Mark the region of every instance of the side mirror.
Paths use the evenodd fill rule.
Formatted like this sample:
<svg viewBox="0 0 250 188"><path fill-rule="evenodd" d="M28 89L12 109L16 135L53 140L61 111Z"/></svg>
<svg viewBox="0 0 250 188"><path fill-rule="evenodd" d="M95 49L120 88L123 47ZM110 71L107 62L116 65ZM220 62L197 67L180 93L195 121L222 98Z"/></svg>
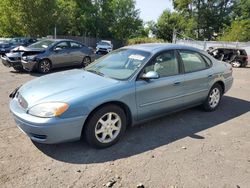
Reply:
<svg viewBox="0 0 250 188"><path fill-rule="evenodd" d="M57 47L53 50L56 52L60 51L61 50L63 49L59 47Z"/></svg>
<svg viewBox="0 0 250 188"><path fill-rule="evenodd" d="M157 79L160 77L158 73L154 71L151 71L147 72L148 73L142 75L141 78L142 79L144 80Z"/></svg>

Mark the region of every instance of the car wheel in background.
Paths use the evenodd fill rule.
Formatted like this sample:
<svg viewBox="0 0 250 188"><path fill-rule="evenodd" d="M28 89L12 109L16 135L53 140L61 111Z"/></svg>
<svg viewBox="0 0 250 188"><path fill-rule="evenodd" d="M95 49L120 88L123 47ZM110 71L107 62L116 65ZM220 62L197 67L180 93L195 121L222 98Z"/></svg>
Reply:
<svg viewBox="0 0 250 188"><path fill-rule="evenodd" d="M206 112L207 111L212 111L216 110L219 105L220 101L221 101L222 93L222 89L220 85L219 84L215 84L211 89L209 92L208 96L206 100L203 105L203 106Z"/></svg>
<svg viewBox="0 0 250 188"><path fill-rule="evenodd" d="M231 63L233 67L237 68L241 67L241 63L238 61L234 61Z"/></svg>
<svg viewBox="0 0 250 188"><path fill-rule="evenodd" d="M51 66L52 68L51 63L48 59L44 59L40 61L38 65L38 71L43 74L49 73L51 70Z"/></svg>
<svg viewBox="0 0 250 188"><path fill-rule="evenodd" d="M86 140L91 146L98 148L105 148L110 146L116 143L121 137L125 131L126 129L126 116L123 110L119 107L115 105L108 105L103 107L102 107L95 111L90 117L87 122L87 123L84 128L84 132Z"/></svg>
<svg viewBox="0 0 250 188"><path fill-rule="evenodd" d="M91 61L90 57L85 57L82 62L82 66L84 67L88 66L91 62Z"/></svg>

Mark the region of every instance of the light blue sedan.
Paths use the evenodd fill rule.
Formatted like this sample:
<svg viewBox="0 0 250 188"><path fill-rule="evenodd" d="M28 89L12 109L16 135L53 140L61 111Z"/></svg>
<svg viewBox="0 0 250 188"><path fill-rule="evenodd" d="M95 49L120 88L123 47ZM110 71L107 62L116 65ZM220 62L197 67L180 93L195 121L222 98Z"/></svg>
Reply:
<svg viewBox="0 0 250 188"><path fill-rule="evenodd" d="M126 127L140 123L147 120L186 108L195 106L202 105L206 111L212 111L216 109L220 102L222 95L231 88L233 81L231 65L217 61L205 52L191 47L168 44L144 44L142 45L128 46L114 51L91 64L83 70L78 69L61 72L48 75L35 79L25 84L16 90L11 94L10 109L19 128L24 132L33 140L37 142L50 144L68 141L77 140L84 136L89 144L95 147L102 148L110 146L117 142L125 132Z"/></svg>

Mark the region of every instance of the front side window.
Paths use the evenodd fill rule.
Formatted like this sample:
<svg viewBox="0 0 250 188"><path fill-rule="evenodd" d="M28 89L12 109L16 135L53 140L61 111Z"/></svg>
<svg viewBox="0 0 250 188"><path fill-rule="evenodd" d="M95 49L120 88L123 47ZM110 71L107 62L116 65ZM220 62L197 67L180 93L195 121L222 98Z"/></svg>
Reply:
<svg viewBox="0 0 250 188"><path fill-rule="evenodd" d="M146 73L150 71L154 71L158 73L160 77L164 77L171 76L179 74L179 70L178 61L175 55L175 52L173 51L166 51L168 52L164 52L159 55L151 61L149 65L146 66L144 72Z"/></svg>
<svg viewBox="0 0 250 188"><path fill-rule="evenodd" d="M151 53L140 50L130 49L121 49L114 51L90 64L90 65L85 68L85 70L94 73L116 79L121 80L125 80L129 78L142 66L143 66L150 56L150 54Z"/></svg>
<svg viewBox="0 0 250 188"><path fill-rule="evenodd" d="M180 51L180 55L182 59L184 66L185 73L186 72L192 72L205 69L209 66L208 65L205 61L200 55L199 53L190 51Z"/></svg>
<svg viewBox="0 0 250 188"><path fill-rule="evenodd" d="M55 48L67 49L68 47L68 43L66 42L61 42L57 44Z"/></svg>

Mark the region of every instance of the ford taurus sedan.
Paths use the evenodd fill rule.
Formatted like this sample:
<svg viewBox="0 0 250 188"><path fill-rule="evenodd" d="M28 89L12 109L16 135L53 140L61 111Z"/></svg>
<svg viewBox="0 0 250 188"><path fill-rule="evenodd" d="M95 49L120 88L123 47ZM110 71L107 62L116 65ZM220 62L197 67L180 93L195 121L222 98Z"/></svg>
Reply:
<svg viewBox="0 0 250 188"><path fill-rule="evenodd" d="M91 63L94 57L93 51L81 43L73 40L63 39L46 39L33 44L27 47L19 47L14 49L12 54L6 55L6 57L2 57L2 60L11 66L21 64L23 68L28 71L32 71L37 70L41 73L48 73L54 68L74 66L86 66ZM14 55L19 53L23 58L17 62L12 62L8 56Z"/></svg>
<svg viewBox="0 0 250 188"><path fill-rule="evenodd" d="M83 136L89 144L95 147L102 148L110 146L117 142L124 133L127 127L178 110L198 105L202 105L206 111L212 111L216 110L220 103L223 94L231 88L233 81L231 65L224 63L219 63L205 52L194 48L183 46L168 44L145 44L139 45L124 47L115 51L97 60L88 66L83 70L77 69L48 75L32 80L11 93L10 109L19 128L24 132L33 140L42 143L56 143L80 139Z"/></svg>

